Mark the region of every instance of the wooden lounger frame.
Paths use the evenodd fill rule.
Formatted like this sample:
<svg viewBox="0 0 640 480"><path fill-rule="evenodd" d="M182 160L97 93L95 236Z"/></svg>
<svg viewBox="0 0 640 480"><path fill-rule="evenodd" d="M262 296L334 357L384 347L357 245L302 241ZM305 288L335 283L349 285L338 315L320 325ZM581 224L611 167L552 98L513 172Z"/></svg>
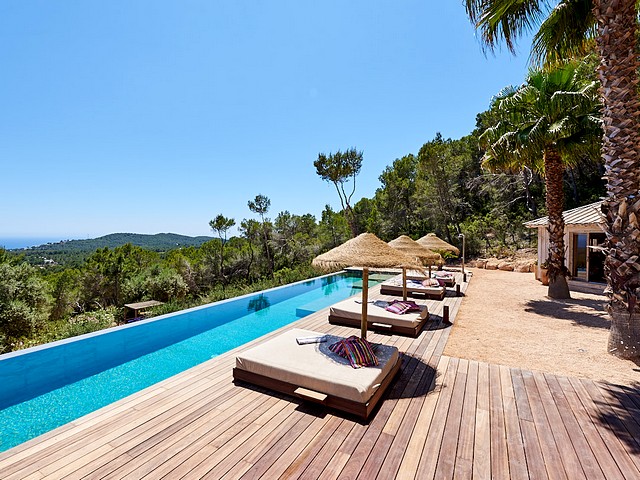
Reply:
<svg viewBox="0 0 640 480"><path fill-rule="evenodd" d="M387 324L382 321L367 321L367 328L371 330L382 332L388 332L394 334L409 336L414 338L418 336L429 318L429 313L427 316L414 326L400 326ZM362 320L338 316L330 314L328 318L330 324L347 326L361 328L361 321Z"/></svg>
<svg viewBox="0 0 640 480"><path fill-rule="evenodd" d="M308 401L321 404L325 406L346 412L367 420L376 406L379 402L392 381L400 370L403 356L400 353L396 363L383 380L380 386L368 402L364 403L355 402L355 401L306 389L294 384L244 370L237 367L233 368L233 375L234 383L243 382L249 383Z"/></svg>
<svg viewBox="0 0 640 480"><path fill-rule="evenodd" d="M441 288L427 289L416 289L409 287L407 289L407 295L425 297L431 299L439 300L443 300L446 295L446 288L442 287ZM381 284L380 293L384 295L402 296L403 292L401 286L392 286Z"/></svg>

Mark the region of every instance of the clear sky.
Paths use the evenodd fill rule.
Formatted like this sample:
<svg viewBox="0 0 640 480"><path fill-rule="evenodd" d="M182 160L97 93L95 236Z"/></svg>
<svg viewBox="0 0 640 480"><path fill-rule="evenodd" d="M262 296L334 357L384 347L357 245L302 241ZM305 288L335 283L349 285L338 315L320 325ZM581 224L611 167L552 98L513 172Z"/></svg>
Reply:
<svg viewBox="0 0 640 480"><path fill-rule="evenodd" d="M355 199L372 196L379 186L378 175L397 158L417 151L438 132L456 139L473 130L476 114L488 108L491 97L506 85L522 83L527 70L527 43L516 58L506 52L485 56L460 1L290 0L99 0L5 0L0 3L0 236L87 238L117 232L211 235L208 223L218 212L239 220L253 216L246 203L260 193L271 198L271 219L281 211L319 216L325 204L340 208L335 190L316 175L313 163L318 154L355 147L365 153Z"/></svg>

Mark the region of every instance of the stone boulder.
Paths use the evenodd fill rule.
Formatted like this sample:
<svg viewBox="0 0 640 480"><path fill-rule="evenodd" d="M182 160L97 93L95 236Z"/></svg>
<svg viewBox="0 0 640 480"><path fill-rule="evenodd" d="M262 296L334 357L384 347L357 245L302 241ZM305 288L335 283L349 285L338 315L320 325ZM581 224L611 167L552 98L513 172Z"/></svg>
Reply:
<svg viewBox="0 0 640 480"><path fill-rule="evenodd" d="M502 271L514 271L514 266L512 262L506 261L501 261L498 265L498 269Z"/></svg>
<svg viewBox="0 0 640 480"><path fill-rule="evenodd" d="M526 273L530 272L530 267L528 264L520 262L516 262L514 266L514 271L517 272L522 273Z"/></svg>
<svg viewBox="0 0 640 480"><path fill-rule="evenodd" d="M490 258L492 259L488 259L485 268L488 270L497 270L499 265L502 262L496 258Z"/></svg>
<svg viewBox="0 0 640 480"><path fill-rule="evenodd" d="M474 261L476 269L477 268L484 269L486 266L487 260L485 259L478 259Z"/></svg>

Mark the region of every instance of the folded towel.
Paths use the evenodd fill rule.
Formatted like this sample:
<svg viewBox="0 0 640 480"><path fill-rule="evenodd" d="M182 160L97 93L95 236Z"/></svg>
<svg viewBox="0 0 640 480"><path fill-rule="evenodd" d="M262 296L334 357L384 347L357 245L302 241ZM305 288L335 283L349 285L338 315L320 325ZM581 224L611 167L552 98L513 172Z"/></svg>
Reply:
<svg viewBox="0 0 640 480"><path fill-rule="evenodd" d="M327 336L325 335L321 335L323 336L316 336L300 337L296 338L296 342L300 345L316 343L322 343L327 341Z"/></svg>

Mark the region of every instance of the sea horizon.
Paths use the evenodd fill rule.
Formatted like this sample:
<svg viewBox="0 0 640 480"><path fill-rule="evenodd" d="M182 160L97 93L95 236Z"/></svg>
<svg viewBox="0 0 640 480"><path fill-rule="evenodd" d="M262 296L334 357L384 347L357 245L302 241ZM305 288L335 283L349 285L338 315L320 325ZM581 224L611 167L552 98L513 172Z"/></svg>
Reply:
<svg viewBox="0 0 640 480"><path fill-rule="evenodd" d="M73 238L63 238L59 236L23 236L17 237L0 237L0 248L3 248L7 250L28 248L43 245L50 243L57 243L65 240L70 240Z"/></svg>
<svg viewBox="0 0 640 480"><path fill-rule="evenodd" d="M0 236L0 248L7 250L25 249L53 243L57 243L76 240L92 240L115 234L111 234L81 237L77 236L58 236L52 235L44 236ZM191 235L172 232L160 232L194 238L206 236L207 235ZM151 236L158 235L161 233L154 233L116 232L119 233L128 233L138 235L142 235Z"/></svg>

